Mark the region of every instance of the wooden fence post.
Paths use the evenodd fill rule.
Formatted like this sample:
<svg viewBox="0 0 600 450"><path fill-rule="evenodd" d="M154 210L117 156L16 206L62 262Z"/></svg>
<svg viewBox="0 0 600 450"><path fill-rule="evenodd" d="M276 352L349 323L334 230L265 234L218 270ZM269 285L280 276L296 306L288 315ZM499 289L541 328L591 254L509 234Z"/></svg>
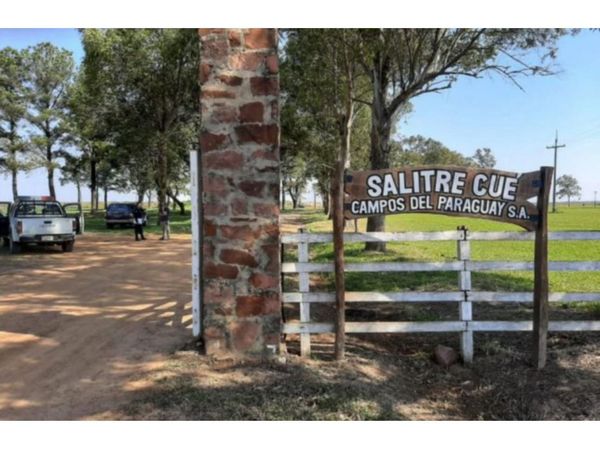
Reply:
<svg viewBox="0 0 600 450"><path fill-rule="evenodd" d="M310 357L311 353L311 341L310 332L307 331L300 334L300 353L302 357ZM309 262L309 244L305 241L298 242L298 262L303 263ZM310 274L305 272L299 274L299 293L308 293L310 290ZM305 323L310 323L310 303L303 301L300 304L300 322ZM304 228L300 228L299 233L304 234L305 230Z"/></svg>
<svg viewBox="0 0 600 450"><path fill-rule="evenodd" d="M533 299L534 303L533 324L533 363L537 369L541 369L545 367L547 354L548 310L549 285L548 274L548 205L551 182L554 168L550 167L542 167L540 171L541 175L540 186L540 190L537 198L538 220L536 231L535 240L534 283L534 294Z"/></svg>
<svg viewBox="0 0 600 450"><path fill-rule="evenodd" d="M462 234L457 242L457 257L459 261L463 262L463 268L459 273L459 288L464 294L464 301L459 303L459 320L463 321L465 326L465 331L461 332L460 348L464 364L470 364L473 360L473 332L469 328L469 322L472 321L472 303L470 300L469 295L472 287L471 282L471 272L468 264L471 259L471 250L468 229L463 226L458 229Z"/></svg>

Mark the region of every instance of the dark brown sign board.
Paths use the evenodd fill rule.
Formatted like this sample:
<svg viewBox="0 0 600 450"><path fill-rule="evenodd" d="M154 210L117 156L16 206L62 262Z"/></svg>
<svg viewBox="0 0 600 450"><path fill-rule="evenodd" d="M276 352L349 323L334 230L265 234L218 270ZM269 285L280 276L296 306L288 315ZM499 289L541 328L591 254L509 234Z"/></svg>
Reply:
<svg viewBox="0 0 600 450"><path fill-rule="evenodd" d="M416 213L428 213L481 218L511 223L536 232L535 247L533 339L533 363L538 368L545 367L548 323L548 259L547 242L548 232L547 219L549 192L553 171L553 167L543 167L538 171L523 173L507 172L490 169L468 168L452 166L422 166L380 170L345 172L343 181L343 214L347 220L377 215ZM334 219L334 240L336 249L336 279L341 278L336 294L338 300L338 329L343 330L343 317L344 303L343 227ZM341 336L336 335L336 354L339 340L343 352L343 331ZM342 212L338 205L334 218ZM341 203L342 194L333 196ZM529 201L536 196L536 204Z"/></svg>
<svg viewBox="0 0 600 450"><path fill-rule="evenodd" d="M531 231L536 229L540 213L536 205L528 200L539 195L541 183L541 171L520 174L489 169L468 168L449 166L423 166L369 171L346 172L344 182L344 216L349 219L378 215L413 213L429 213L482 218L512 223Z"/></svg>

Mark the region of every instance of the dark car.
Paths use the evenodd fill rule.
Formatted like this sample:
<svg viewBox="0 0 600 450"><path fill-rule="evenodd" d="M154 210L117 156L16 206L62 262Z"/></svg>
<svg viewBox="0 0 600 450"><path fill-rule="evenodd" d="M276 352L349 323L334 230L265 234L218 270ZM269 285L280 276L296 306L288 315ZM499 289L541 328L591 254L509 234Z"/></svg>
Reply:
<svg viewBox="0 0 600 450"><path fill-rule="evenodd" d="M133 203L113 203L108 206L105 218L107 228L113 228L118 225L122 227L133 226L135 225L134 213L137 205ZM147 226L147 216L144 212L143 226Z"/></svg>

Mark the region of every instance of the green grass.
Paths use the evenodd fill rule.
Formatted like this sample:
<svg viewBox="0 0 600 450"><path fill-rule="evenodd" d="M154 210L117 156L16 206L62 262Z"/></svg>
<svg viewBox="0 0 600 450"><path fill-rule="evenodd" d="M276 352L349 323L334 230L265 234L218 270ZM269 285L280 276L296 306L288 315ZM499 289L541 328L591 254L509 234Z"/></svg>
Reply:
<svg viewBox="0 0 600 450"><path fill-rule="evenodd" d="M347 289L360 291L435 290L457 289L457 277L455 272L438 272L434 273L348 273L346 279ZM345 260L350 263L368 262L419 261L451 261L456 259L456 242L444 242L388 243L386 253L364 252L364 244L345 244ZM386 231L394 232L409 231L436 231L453 230L462 225L473 231L520 231L519 227L501 222L427 214L390 215L386 219ZM549 231L600 231L600 208L574 206L570 208L562 207L558 212L549 214ZM472 260L521 261L533 261L533 242L471 242ZM473 274L473 288L479 290L492 290L515 291L531 290L533 286L533 274L528 272L487 272ZM549 246L549 258L553 261L577 261L600 260L600 241L550 241ZM600 272L550 272L550 286L553 291L591 292L600 291ZM310 232L331 232L331 223L324 215L311 210L298 211ZM324 262L333 260L333 246L329 244L311 245L311 261ZM326 287L331 287L334 281L328 274L324 279ZM365 232L366 220L361 218L358 229ZM286 254L289 261L296 255L291 248ZM354 231L354 225L350 222L346 231Z"/></svg>
<svg viewBox="0 0 600 450"><path fill-rule="evenodd" d="M89 211L85 211L85 228L86 232L112 233L121 235L126 234L133 234L133 230L131 227L127 228L122 228L118 227L113 229L107 229L105 222L105 216L103 210L92 215ZM173 211L171 215L171 233L191 234L191 211L187 207L184 215L179 214L179 211ZM158 212L157 208L147 209L148 217L148 224L144 229L146 233L162 233L162 229L158 223Z"/></svg>

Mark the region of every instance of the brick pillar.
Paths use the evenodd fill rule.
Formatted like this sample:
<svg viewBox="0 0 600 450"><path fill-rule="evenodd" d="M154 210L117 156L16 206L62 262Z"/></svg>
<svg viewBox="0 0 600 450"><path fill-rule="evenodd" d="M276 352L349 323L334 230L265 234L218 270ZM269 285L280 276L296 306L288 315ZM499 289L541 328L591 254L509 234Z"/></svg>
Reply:
<svg viewBox="0 0 600 450"><path fill-rule="evenodd" d="M267 346L278 344L281 324L280 252L279 241L279 86L276 29L200 29L201 62L200 66L202 130L201 140L203 200L203 333L207 354L229 351L237 353L261 354L267 351Z"/></svg>

